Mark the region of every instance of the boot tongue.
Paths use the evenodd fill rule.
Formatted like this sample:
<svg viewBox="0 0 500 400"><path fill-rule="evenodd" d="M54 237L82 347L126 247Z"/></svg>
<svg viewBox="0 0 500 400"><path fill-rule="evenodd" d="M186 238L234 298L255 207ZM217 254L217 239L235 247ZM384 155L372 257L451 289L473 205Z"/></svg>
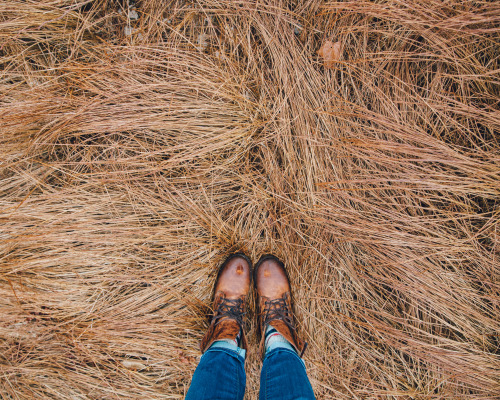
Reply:
<svg viewBox="0 0 500 400"><path fill-rule="evenodd" d="M297 344L294 339L294 338L290 329L284 321L280 320L273 320L269 322L269 325L276 329L296 350L299 353L297 346Z"/></svg>
<svg viewBox="0 0 500 400"><path fill-rule="evenodd" d="M240 327L236 320L227 318L224 318L219 321L215 327L214 332L214 336L213 334L215 340L226 339L236 339L240 331Z"/></svg>
<svg viewBox="0 0 500 400"><path fill-rule="evenodd" d="M240 332L240 328L239 324L235 320L227 318L223 318L216 323L218 324L214 324L213 321L208 330L202 339L200 346L202 353L206 351L214 341L228 339L235 340ZM244 335L242 335L243 345L246 346Z"/></svg>

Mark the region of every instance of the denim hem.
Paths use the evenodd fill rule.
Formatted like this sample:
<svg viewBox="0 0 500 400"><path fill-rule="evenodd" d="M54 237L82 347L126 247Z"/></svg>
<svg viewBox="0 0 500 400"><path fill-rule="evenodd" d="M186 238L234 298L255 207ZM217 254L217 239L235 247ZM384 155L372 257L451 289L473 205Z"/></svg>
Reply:
<svg viewBox="0 0 500 400"><path fill-rule="evenodd" d="M296 352L292 345L284 338L277 338L270 344L266 347L266 353L270 352L278 348L282 348L290 350Z"/></svg>
<svg viewBox="0 0 500 400"><path fill-rule="evenodd" d="M209 348L209 349L218 348L225 348L229 350L236 352L240 355L245 359L246 352L247 351L237 346L235 343L231 343L225 340L216 340Z"/></svg>
<svg viewBox="0 0 500 400"><path fill-rule="evenodd" d="M275 354L279 353L280 352L286 352L294 355L301 362L305 369L305 364L303 360L297 353L294 349L291 350L285 347L277 347L267 352L266 353L263 361L264 361Z"/></svg>
<svg viewBox="0 0 500 400"><path fill-rule="evenodd" d="M215 347L211 346L208 350L205 351L201 357L202 359L207 353L219 351L220 352L224 352L231 356L235 358L239 361L244 365L245 361L245 355L246 351L243 349L239 348L236 351L232 349L221 346L217 346Z"/></svg>

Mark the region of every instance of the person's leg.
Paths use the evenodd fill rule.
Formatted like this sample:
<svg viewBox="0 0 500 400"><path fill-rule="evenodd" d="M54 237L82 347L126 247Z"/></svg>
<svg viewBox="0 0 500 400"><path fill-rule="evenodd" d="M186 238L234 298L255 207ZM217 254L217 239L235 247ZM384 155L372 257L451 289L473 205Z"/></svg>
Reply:
<svg viewBox="0 0 500 400"><path fill-rule="evenodd" d="M246 379L244 367L245 354L245 350L235 347L225 346L225 342L215 342L202 356L193 376L191 384L185 400L241 400L244 398Z"/></svg>
<svg viewBox="0 0 500 400"><path fill-rule="evenodd" d="M261 350L264 356L264 360L261 375L260 400L313 400L315 397L301 357L308 345L298 336L294 317L290 283L283 263L274 256L266 255L257 264L254 271L254 280L257 291L257 296L259 311L259 325L262 333L261 344Z"/></svg>
<svg viewBox="0 0 500 400"><path fill-rule="evenodd" d="M244 366L245 354L247 343L243 327L251 278L251 262L245 255L237 253L230 256L221 266L214 286L213 305L213 313L210 325L200 344L203 355L195 372L186 399L191 400L243 400L246 380Z"/></svg>
<svg viewBox="0 0 500 400"><path fill-rule="evenodd" d="M303 361L293 349L290 349L278 347L266 353L261 373L260 384L260 391L259 400L314 400L315 398L311 385L309 381Z"/></svg>

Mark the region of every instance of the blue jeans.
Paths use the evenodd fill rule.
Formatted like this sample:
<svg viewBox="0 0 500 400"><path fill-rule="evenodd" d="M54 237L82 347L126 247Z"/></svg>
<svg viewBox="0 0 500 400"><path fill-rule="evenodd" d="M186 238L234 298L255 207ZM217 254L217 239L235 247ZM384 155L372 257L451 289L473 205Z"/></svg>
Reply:
<svg viewBox="0 0 500 400"><path fill-rule="evenodd" d="M194 374L185 400L243 400L245 391L246 378L244 366L244 355L243 350L236 351L225 348L210 348L204 353ZM295 351L284 348L276 348L266 353L261 373L259 400L315 400L314 394L306 372L304 363Z"/></svg>

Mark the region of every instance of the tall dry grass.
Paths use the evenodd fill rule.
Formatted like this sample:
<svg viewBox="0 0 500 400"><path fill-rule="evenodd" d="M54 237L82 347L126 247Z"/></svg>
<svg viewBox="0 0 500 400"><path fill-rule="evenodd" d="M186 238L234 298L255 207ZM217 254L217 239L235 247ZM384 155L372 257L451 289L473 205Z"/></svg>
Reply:
<svg viewBox="0 0 500 400"><path fill-rule="evenodd" d="M300 331L310 344L305 359L317 399L495 399L500 391L499 326L499 213L500 175L499 50L500 2L427 0L397 1L182 1L146 0L136 3L138 19L129 18L127 1L100 0L0 1L0 399L183 399L198 360L198 343L208 323L205 318L217 266L231 250L245 250L256 260L262 252L272 252L286 260L294 288ZM247 399L257 399L260 362L256 349L255 322L249 324L252 349L247 360ZM324 40L341 43L341 58L329 69L316 54Z"/></svg>

